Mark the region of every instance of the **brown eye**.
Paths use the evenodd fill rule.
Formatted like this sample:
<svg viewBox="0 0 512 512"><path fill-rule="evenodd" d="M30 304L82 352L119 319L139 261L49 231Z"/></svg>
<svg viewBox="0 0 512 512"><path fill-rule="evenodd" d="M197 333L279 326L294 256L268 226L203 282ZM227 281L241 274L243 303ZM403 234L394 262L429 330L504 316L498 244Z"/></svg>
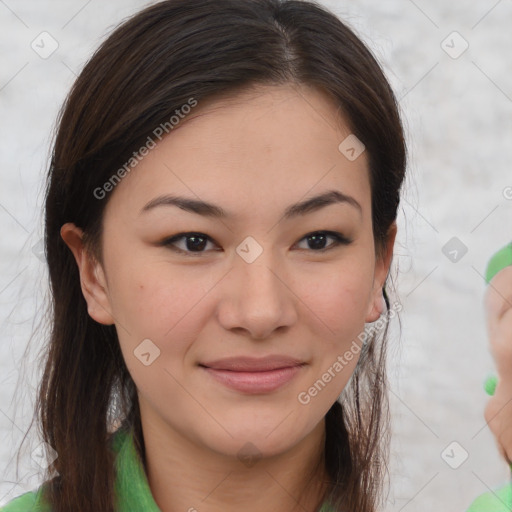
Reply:
<svg viewBox="0 0 512 512"><path fill-rule="evenodd" d="M340 233L328 231L318 231L307 235L300 240L306 240L308 245L307 249L311 249L315 252L322 252L336 247L340 245L347 245L353 242L348 239ZM329 238L333 239L335 241L326 247L326 243Z"/></svg>
<svg viewBox="0 0 512 512"><path fill-rule="evenodd" d="M201 254L204 250L207 243L213 241L207 235L200 233L181 233L169 238L168 238L161 242L161 246L166 246L175 251L189 254L194 253ZM179 248L176 244L184 238L185 243Z"/></svg>

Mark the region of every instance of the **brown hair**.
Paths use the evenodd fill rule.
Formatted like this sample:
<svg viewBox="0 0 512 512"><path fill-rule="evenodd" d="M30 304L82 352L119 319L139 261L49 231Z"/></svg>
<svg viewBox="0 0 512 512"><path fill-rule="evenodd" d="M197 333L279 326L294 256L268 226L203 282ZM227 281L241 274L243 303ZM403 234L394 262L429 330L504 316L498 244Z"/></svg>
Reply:
<svg viewBox="0 0 512 512"><path fill-rule="evenodd" d="M89 316L73 255L60 237L60 227L71 221L84 230L86 247L101 261L102 214L109 197L98 201L93 191L107 182L155 130L193 97L200 104L221 95L233 95L251 85L298 83L315 86L332 98L355 135L366 145L372 192L372 220L377 251L383 249L391 223L396 219L400 190L405 171L406 153L402 127L395 97L378 63L362 41L339 18L317 3L297 0L168 0L152 5L124 22L105 40L80 73L60 113L48 177L45 207L45 248L50 278L52 323L43 376L38 395L37 412L44 440L60 454L47 472L47 498L56 512L75 510L83 512L113 512L115 508L113 456L106 443L119 421L134 428L137 447L143 458L144 451L136 389L122 357L115 327L98 324ZM366 512L375 511L382 493L388 450L388 411L385 370L387 328L366 343L350 383L326 415L325 465L331 480L327 496L335 510Z"/></svg>

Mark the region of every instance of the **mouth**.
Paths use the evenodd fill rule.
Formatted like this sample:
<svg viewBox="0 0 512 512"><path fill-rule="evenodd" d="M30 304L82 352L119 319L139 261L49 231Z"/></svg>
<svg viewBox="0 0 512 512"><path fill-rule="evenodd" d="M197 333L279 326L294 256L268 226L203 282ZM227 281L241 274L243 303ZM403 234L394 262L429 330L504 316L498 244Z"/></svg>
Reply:
<svg viewBox="0 0 512 512"><path fill-rule="evenodd" d="M199 365L213 379L231 389L248 394L260 394L269 393L277 390L292 380L302 369L307 364L297 359L284 356L272 356L264 358L251 358L245 357L227 358Z"/></svg>

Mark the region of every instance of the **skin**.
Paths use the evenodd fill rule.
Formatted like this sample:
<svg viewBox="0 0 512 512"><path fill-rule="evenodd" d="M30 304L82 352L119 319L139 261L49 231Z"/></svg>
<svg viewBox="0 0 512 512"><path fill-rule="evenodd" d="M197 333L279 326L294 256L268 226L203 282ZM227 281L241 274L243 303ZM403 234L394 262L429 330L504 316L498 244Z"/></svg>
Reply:
<svg viewBox="0 0 512 512"><path fill-rule="evenodd" d="M494 435L497 446L501 454L508 462L512 464L512 266L508 266L497 273L490 282L485 297L485 307L487 319L487 326L491 351L496 365L498 381L494 395L489 400L484 413L485 419Z"/></svg>
<svg viewBox="0 0 512 512"><path fill-rule="evenodd" d="M60 234L75 256L90 316L100 324L115 324L126 363L138 389L145 446L147 475L155 501L164 512L245 510L313 511L319 502L326 477L323 462L325 415L347 383L358 361L359 353L305 406L296 397L309 389L364 330L365 322L377 321L383 309L382 290L390 265L397 225L391 226L387 246L376 256L371 217L371 193L366 152L350 162L337 148L351 131L328 98L312 87L285 86L262 87L196 107L111 193L104 215L101 264L82 247L82 230L71 223L63 226ZM250 395L227 388L215 380L197 364L229 356L263 356L281 354L297 357L306 363L292 380L271 393ZM171 193L211 202L234 214L233 218L208 218L167 204L140 213L145 204L159 195ZM289 220L282 217L288 206L334 188L358 201L360 209L348 203L337 203ZM201 233L211 238L199 253L182 254L158 243L183 231ZM133 352L147 337L159 348L161 355L146 367ZM248 235L254 238L264 251L250 264L235 251ZM348 245L337 245L329 236L320 247L305 236L323 230L337 231L353 241ZM236 454L250 441L261 458L249 467ZM187 238L173 244L187 251ZM314 479L307 473L319 463ZM317 248L331 247L322 254Z"/></svg>

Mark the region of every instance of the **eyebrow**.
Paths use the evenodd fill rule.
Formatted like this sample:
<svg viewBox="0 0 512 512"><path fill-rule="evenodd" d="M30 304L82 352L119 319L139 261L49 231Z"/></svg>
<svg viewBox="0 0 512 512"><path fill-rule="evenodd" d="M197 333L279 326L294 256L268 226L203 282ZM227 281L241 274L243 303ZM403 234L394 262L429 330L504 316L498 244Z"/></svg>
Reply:
<svg viewBox="0 0 512 512"><path fill-rule="evenodd" d="M200 200L184 197L172 195L162 195L151 200L141 209L140 214L160 206L176 206L186 211L204 216L216 218L231 218L235 215L227 212L219 206ZM332 190L287 207L283 215L284 219L289 219L311 213L330 205L335 204L346 204L350 205L356 209L362 214L362 208L359 202L353 197L336 190Z"/></svg>

